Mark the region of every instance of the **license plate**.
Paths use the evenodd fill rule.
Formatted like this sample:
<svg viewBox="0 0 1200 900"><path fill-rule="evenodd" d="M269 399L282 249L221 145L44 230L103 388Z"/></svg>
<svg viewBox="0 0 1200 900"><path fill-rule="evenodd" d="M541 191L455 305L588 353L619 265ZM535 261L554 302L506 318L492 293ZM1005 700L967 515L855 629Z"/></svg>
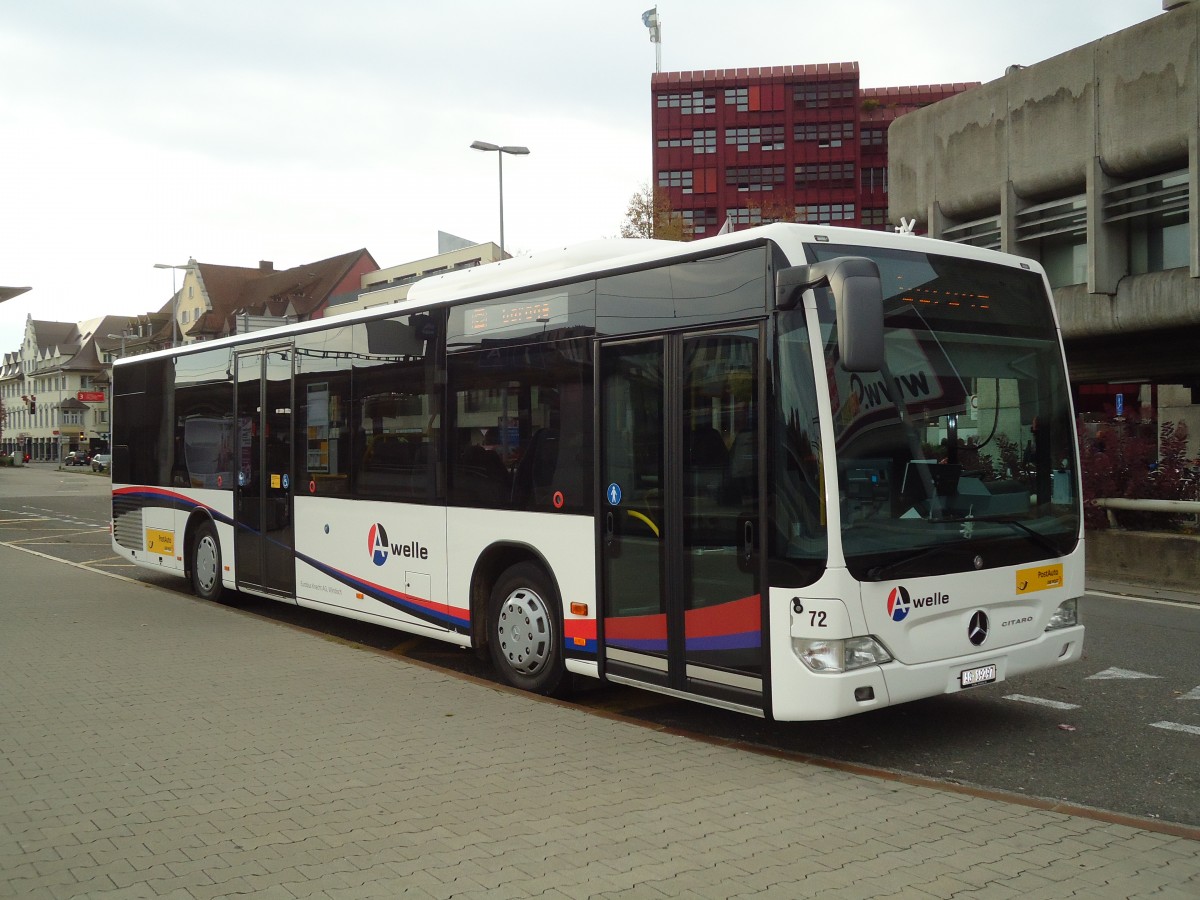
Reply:
<svg viewBox="0 0 1200 900"><path fill-rule="evenodd" d="M960 686L965 688L971 686L988 683L996 681L997 675L997 666L993 664L970 669L962 670L960 674Z"/></svg>

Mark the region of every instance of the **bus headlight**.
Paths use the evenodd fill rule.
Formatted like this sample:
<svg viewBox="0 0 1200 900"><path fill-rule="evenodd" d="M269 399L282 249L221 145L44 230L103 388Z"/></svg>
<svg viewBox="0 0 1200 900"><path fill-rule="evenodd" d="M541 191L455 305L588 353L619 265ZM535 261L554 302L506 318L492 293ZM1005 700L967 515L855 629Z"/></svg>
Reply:
<svg viewBox="0 0 1200 900"><path fill-rule="evenodd" d="M892 657L879 641L871 635L844 639L808 639L792 637L793 652L813 672L845 672L891 661Z"/></svg>
<svg viewBox="0 0 1200 900"><path fill-rule="evenodd" d="M1078 614L1078 598L1072 598L1061 603L1051 618L1045 630L1049 631L1078 625L1079 621Z"/></svg>

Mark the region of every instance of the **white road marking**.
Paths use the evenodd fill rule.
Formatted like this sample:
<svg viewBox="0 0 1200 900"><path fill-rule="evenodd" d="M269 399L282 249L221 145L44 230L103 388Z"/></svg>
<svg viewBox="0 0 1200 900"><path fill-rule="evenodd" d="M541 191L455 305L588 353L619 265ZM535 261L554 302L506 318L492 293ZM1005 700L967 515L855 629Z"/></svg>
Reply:
<svg viewBox="0 0 1200 900"><path fill-rule="evenodd" d="M1079 705L1030 696L1019 694L1011 694L1004 697L1005 699L1063 710L1078 709Z"/></svg>
<svg viewBox="0 0 1200 900"><path fill-rule="evenodd" d="M1157 679L1162 677L1114 667L1102 671L1089 677L1084 680L1107 680L1122 679L1126 680L1143 679Z"/></svg>
<svg viewBox="0 0 1200 900"><path fill-rule="evenodd" d="M1151 727L1159 728L1166 730L1177 731L1191 734L1200 735L1200 726L1187 725L1165 721L1151 723Z"/></svg>
<svg viewBox="0 0 1200 900"><path fill-rule="evenodd" d="M75 562L17 545L11 542L0 541L0 546L6 547L51 561L60 563L137 585L144 585L147 583L99 568L93 568L89 565Z"/></svg>
<svg viewBox="0 0 1200 900"><path fill-rule="evenodd" d="M1182 695L1176 699L1183 700L1200 700L1200 686L1197 686L1187 693Z"/></svg>
<svg viewBox="0 0 1200 900"><path fill-rule="evenodd" d="M45 514L46 518L56 519L65 523L81 525L86 527L103 528L107 528L107 523L84 520L74 516L57 512L52 510L36 507L24 506L22 510L32 510L35 515Z"/></svg>

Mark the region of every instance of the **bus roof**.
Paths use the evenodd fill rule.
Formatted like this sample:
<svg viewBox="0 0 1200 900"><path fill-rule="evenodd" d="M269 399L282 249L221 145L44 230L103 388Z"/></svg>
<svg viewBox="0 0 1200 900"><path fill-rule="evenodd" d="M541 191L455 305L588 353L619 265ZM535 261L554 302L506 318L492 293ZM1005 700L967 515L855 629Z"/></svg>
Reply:
<svg viewBox="0 0 1200 900"><path fill-rule="evenodd" d="M325 318L281 326L126 358L131 360L294 334L332 323L371 319L472 298L546 287L613 271L633 269L673 259L694 258L741 248L770 240L780 245L795 263L803 258L803 245L815 242L888 248L949 255L1025 268L1042 274L1039 263L969 245L895 232L797 223L774 223L688 242L647 239L612 238L549 248L523 256L431 276L414 283L404 301L329 316Z"/></svg>
<svg viewBox="0 0 1200 900"><path fill-rule="evenodd" d="M1017 266L1018 258L973 246L895 232L797 223L775 223L689 242L637 239L608 239L546 249L523 256L428 277L414 284L399 308L433 305L477 295L500 293L579 278L616 266L629 269L680 256L694 257L770 239L782 245L790 254L798 252L798 245L818 241L833 243L882 247L961 256ZM1024 261L1027 268L1041 271L1034 262Z"/></svg>

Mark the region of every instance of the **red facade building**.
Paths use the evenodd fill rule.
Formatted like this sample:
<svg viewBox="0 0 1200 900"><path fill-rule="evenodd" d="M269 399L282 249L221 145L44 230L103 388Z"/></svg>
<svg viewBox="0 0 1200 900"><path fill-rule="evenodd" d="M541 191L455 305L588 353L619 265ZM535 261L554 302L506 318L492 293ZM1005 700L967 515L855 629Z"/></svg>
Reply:
<svg viewBox="0 0 1200 900"><path fill-rule="evenodd" d="M882 229L887 227L887 127L894 118L972 87L975 83L861 89L857 63L663 73L651 76L655 185L667 195L672 211L681 214L694 237L712 236L728 221L731 230L778 220L837 224Z"/></svg>

